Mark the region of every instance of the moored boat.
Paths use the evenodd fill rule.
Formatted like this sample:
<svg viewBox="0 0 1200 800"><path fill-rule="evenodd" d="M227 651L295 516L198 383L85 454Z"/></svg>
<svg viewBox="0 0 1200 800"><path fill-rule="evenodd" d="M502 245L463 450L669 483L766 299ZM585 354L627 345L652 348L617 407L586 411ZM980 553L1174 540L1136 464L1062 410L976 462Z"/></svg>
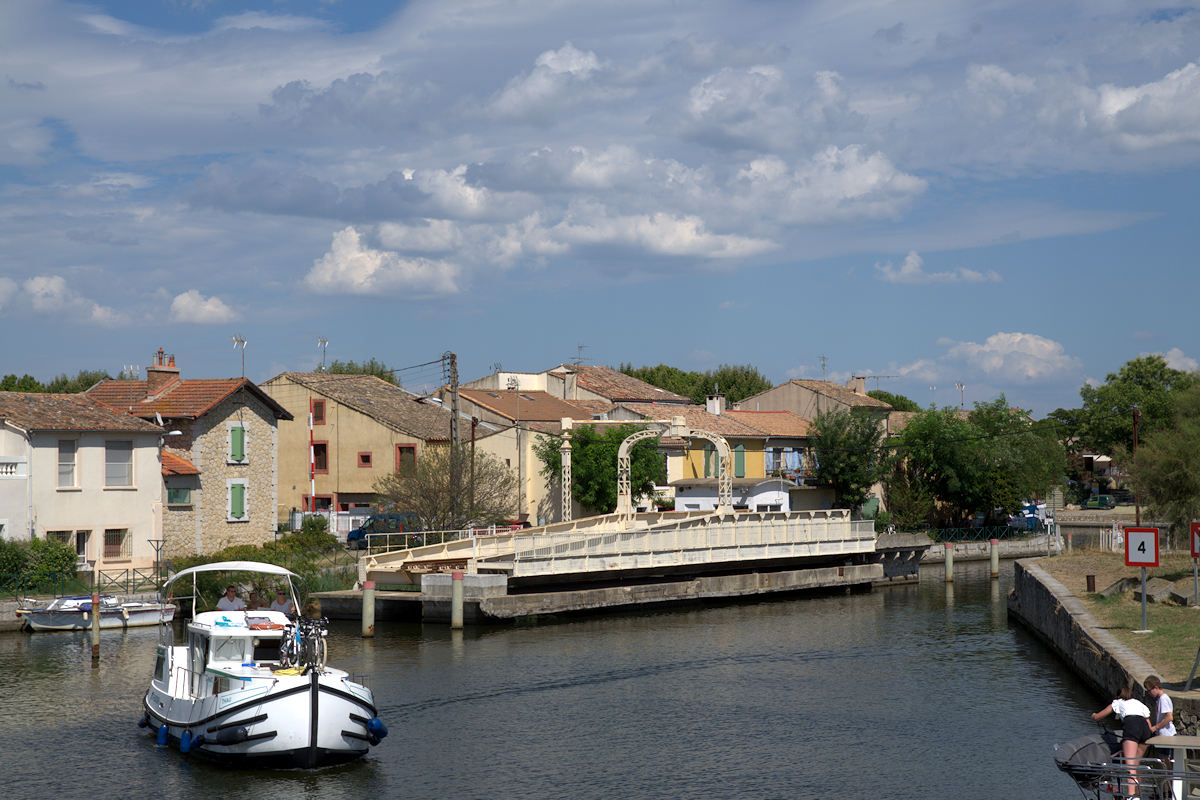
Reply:
<svg viewBox="0 0 1200 800"><path fill-rule="evenodd" d="M93 604L91 595L58 598L44 606L30 605L17 609L15 613L34 631L65 631L89 629L93 622ZM150 626L172 621L176 607L170 603L130 601L124 603L118 598L110 595L101 595L99 607L99 628L104 629Z"/></svg>
<svg viewBox="0 0 1200 800"><path fill-rule="evenodd" d="M140 724L156 731L158 744L173 744L181 751L230 765L313 768L346 762L363 756L388 733L379 717L371 690L346 672L325 664L325 620L291 619L282 612L266 610L216 611L193 614L183 644L174 644L171 627L165 625L150 686L144 698L144 716ZM163 594L176 581L208 571L252 572L274 576L286 582L293 606L298 608L290 570L260 562L218 562L181 571L166 583Z"/></svg>

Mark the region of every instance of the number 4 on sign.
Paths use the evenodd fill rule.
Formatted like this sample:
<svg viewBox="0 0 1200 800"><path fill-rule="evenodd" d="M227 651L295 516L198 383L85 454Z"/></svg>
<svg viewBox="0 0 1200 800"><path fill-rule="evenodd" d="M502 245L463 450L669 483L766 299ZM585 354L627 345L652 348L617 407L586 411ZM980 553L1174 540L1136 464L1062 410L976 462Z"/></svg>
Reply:
<svg viewBox="0 0 1200 800"><path fill-rule="evenodd" d="M1125 531L1125 543L1126 547L1125 562L1127 566L1150 567L1155 567L1159 566L1158 528L1141 528L1127 527Z"/></svg>

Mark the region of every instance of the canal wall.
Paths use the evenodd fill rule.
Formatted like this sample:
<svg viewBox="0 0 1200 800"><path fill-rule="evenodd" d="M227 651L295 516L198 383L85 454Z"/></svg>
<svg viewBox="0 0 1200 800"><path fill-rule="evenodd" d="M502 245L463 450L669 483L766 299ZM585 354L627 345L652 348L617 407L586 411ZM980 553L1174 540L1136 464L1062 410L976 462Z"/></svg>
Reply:
<svg viewBox="0 0 1200 800"><path fill-rule="evenodd" d="M1025 539L999 541L999 557L1003 559L1016 559L1043 556L1057 552L1053 536L1042 534ZM953 543L954 561L981 561L990 559L990 540L981 541L961 541ZM943 563L945 558L945 544L935 543L921 555L921 563Z"/></svg>
<svg viewBox="0 0 1200 800"><path fill-rule="evenodd" d="M1014 584L1008 598L1008 613L1042 640L1102 697L1115 697L1122 686L1134 684L1136 695L1153 708L1153 701L1142 689L1144 678L1157 672L1147 661L1121 642L1098 623L1076 595L1038 566L1036 559L1024 559L1014 563ZM1198 692L1185 693L1171 689L1176 725L1178 734L1196 735L1200 720L1200 697Z"/></svg>

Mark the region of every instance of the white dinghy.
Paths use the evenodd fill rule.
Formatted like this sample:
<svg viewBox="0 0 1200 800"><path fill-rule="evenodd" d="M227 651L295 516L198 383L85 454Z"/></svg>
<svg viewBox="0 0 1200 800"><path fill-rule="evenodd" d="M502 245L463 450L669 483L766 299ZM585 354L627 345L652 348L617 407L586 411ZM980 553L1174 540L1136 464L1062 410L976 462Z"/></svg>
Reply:
<svg viewBox="0 0 1200 800"><path fill-rule="evenodd" d="M224 763L244 766L313 768L346 762L363 756L388 733L378 715L371 690L345 672L325 665L325 620L293 619L281 612L268 610L218 611L194 613L186 628L186 643L176 646L172 626L164 625L151 684L144 698L145 715L139 724L157 731L158 744L173 744L181 751ZM275 576L287 584L293 607L298 607L292 578L297 576L284 568L266 563L237 561L208 564L181 571L164 584L164 597L172 583L191 576L194 599L196 574L206 572L250 572Z"/></svg>

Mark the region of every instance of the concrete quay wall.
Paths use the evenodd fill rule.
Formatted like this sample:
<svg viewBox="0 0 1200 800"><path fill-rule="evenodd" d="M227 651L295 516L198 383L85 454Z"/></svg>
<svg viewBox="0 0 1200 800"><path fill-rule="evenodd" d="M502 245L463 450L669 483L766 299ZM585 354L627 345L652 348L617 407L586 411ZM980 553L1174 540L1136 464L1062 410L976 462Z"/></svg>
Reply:
<svg viewBox="0 0 1200 800"><path fill-rule="evenodd" d="M1048 546L1051 553L1055 552L1055 546L1050 536L1043 534L1024 539L1014 540L999 540L999 558L1008 559L1046 556ZM990 541L966 541L953 543L954 561L981 561L990 559ZM944 563L945 547L940 543L935 543L921 555L921 563Z"/></svg>
<svg viewBox="0 0 1200 800"><path fill-rule="evenodd" d="M1008 597L1008 613L1041 639L1103 698L1114 698L1122 686L1133 683L1136 695L1152 707L1154 702L1142 690L1142 680L1157 671L1144 659L1103 628L1087 610L1080 599L1038 565L1036 559L1024 559L1014 563L1014 586ZM1168 687L1174 706L1177 731L1181 734L1196 735L1200 721L1200 698L1187 696Z"/></svg>

